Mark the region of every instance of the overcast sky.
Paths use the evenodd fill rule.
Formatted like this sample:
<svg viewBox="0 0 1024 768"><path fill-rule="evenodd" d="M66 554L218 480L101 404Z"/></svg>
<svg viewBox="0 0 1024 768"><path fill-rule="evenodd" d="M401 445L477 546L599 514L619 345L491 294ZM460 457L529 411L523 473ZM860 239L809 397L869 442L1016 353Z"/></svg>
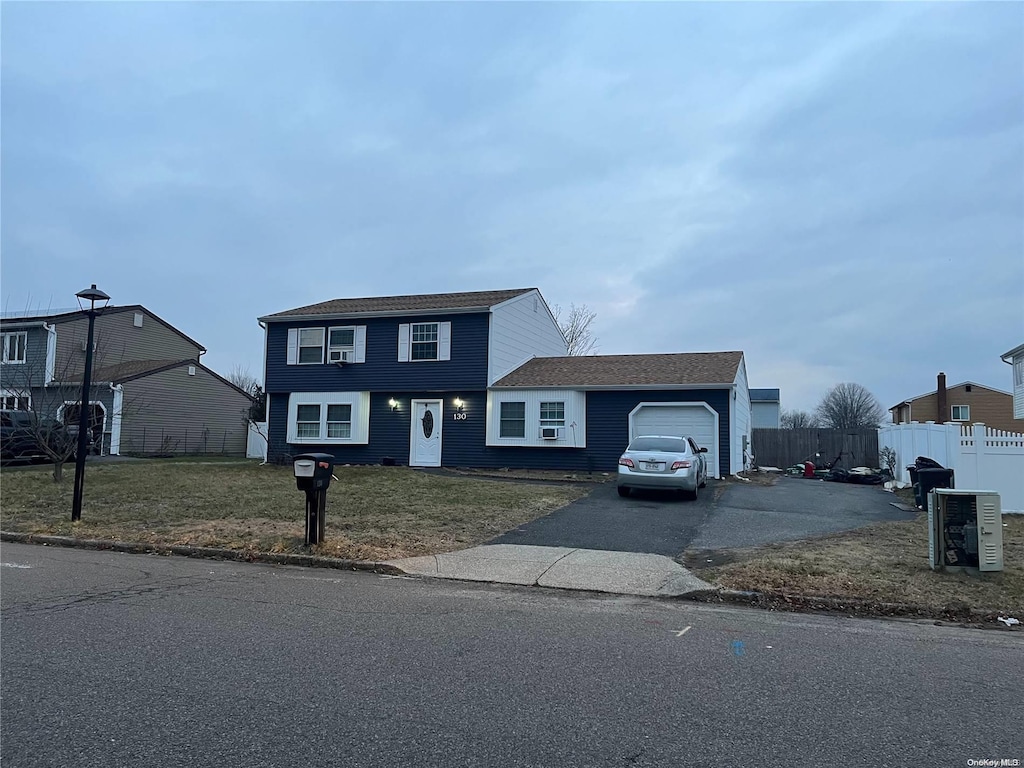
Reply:
<svg viewBox="0 0 1024 768"><path fill-rule="evenodd" d="M851 380L867 386L886 405L934 389L936 372L1009 391L1012 371L998 357L1024 338L1024 4L744 4L2 3L2 310L73 308L75 292L94 282L120 304L142 304L209 348L204 362L225 375L238 364L261 375L263 336L255 317L332 298L538 286L551 305L585 304L598 313L593 327L601 354L744 350L751 387L781 387L783 408L812 409L829 385Z"/></svg>

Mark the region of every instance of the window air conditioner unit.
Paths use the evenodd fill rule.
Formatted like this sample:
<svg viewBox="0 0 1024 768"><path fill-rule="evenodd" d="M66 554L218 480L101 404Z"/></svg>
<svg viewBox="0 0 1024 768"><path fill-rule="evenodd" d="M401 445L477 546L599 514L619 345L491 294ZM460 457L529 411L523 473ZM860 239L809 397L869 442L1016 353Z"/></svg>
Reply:
<svg viewBox="0 0 1024 768"><path fill-rule="evenodd" d="M354 361L354 352L350 350L344 350L334 349L329 351L329 363L349 363Z"/></svg>
<svg viewBox="0 0 1024 768"><path fill-rule="evenodd" d="M542 427L540 431L541 433L541 438L548 440L553 439L557 439L559 430L557 427Z"/></svg>

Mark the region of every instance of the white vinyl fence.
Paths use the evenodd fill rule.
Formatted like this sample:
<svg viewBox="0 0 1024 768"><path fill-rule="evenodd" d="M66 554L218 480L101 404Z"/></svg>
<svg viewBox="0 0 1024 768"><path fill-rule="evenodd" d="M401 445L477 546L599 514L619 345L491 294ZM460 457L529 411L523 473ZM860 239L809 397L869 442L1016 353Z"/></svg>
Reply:
<svg viewBox="0 0 1024 768"><path fill-rule="evenodd" d="M1002 510L1006 512L1024 513L1024 434L1006 432L989 428L983 424L963 425L956 423L937 424L913 422L909 424L891 425L879 429L879 448L889 447L895 450L897 458L896 479L904 486L909 485L910 477L906 467L913 464L917 456L925 456L954 471L954 482L957 488L995 491L1000 494Z"/></svg>
<svg viewBox="0 0 1024 768"><path fill-rule="evenodd" d="M266 422L249 422L246 455L247 458L259 458L266 462L267 459L268 447L267 428L268 426Z"/></svg>

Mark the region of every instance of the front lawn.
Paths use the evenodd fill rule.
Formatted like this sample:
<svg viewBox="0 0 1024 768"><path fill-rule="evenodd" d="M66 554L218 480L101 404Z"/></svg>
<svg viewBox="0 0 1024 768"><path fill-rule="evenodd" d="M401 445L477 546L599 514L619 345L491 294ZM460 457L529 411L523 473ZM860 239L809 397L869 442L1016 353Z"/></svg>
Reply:
<svg viewBox="0 0 1024 768"><path fill-rule="evenodd" d="M927 513L920 512L914 520L879 524L816 539L712 553L695 553L688 564L700 576L725 588L763 593L763 603L777 607L805 608L814 605L814 597L827 598L830 603L849 601L849 610L878 614L897 614L958 619L994 619L997 615L1012 616L1024 621L1024 515L1003 515L1003 572L975 574L931 570L928 561Z"/></svg>
<svg viewBox="0 0 1024 768"><path fill-rule="evenodd" d="M208 463L150 461L88 466L82 520L73 526L70 520L73 490L73 471L59 485L53 482L50 466L3 472L0 478L0 528L5 531L48 534L155 544L205 546L264 552L303 552L305 494L297 489L291 468L250 463ZM327 492L326 541L314 549L318 555L366 560L378 560L444 552L477 545L585 495L588 489L570 485L515 483L464 477L445 477L403 467L345 466L334 469L338 479Z"/></svg>

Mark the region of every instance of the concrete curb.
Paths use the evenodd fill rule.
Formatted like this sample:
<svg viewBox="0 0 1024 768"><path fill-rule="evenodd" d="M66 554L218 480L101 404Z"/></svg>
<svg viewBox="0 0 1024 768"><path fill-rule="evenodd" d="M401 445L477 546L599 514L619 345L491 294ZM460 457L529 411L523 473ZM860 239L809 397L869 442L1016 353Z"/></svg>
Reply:
<svg viewBox="0 0 1024 768"><path fill-rule="evenodd" d="M683 595L679 598L700 602L726 602L771 610L778 609L796 613L812 611L840 612L861 618L874 618L885 619L898 618L922 620L938 624L956 624L982 628L1018 631L998 622L995 614L950 608L944 611L921 605L905 603L878 602L856 598L843 598L785 593L771 593L725 589Z"/></svg>
<svg viewBox="0 0 1024 768"><path fill-rule="evenodd" d="M299 554L271 553L178 545L163 545L91 539L80 539L72 537L8 532L0 532L0 540L15 543L35 544L96 550L115 551L136 554L155 554L256 563L367 571L392 575L403 575L404 571L386 563L371 561L361 561Z"/></svg>

